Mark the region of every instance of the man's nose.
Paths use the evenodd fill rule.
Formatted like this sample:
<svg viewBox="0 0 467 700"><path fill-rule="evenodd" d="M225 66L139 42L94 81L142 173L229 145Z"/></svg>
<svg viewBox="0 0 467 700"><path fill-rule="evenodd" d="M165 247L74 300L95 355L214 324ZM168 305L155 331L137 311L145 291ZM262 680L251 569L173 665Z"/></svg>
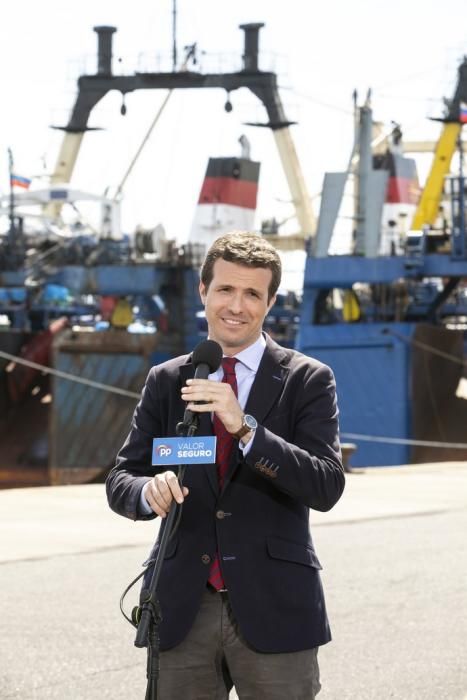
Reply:
<svg viewBox="0 0 467 700"><path fill-rule="evenodd" d="M242 298L241 294L235 294L230 298L229 309L232 313L237 314L241 313L243 309L243 305Z"/></svg>

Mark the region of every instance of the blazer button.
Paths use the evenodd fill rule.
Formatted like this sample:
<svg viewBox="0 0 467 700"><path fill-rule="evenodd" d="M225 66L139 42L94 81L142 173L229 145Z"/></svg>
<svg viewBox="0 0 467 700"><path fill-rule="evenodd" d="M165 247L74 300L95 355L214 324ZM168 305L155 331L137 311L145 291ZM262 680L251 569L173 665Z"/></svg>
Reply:
<svg viewBox="0 0 467 700"><path fill-rule="evenodd" d="M210 564L211 561L211 557L207 554L203 554L201 558L203 564Z"/></svg>
<svg viewBox="0 0 467 700"><path fill-rule="evenodd" d="M218 510L216 513L217 520L218 519L223 519L225 516L225 512L222 510Z"/></svg>

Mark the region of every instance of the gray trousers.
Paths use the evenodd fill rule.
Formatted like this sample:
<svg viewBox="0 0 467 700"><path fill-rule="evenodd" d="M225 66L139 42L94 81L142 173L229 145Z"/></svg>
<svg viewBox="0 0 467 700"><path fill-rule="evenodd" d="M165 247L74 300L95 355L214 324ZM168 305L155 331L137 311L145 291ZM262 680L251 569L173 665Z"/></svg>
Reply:
<svg viewBox="0 0 467 700"><path fill-rule="evenodd" d="M293 653L268 654L256 652L243 639L233 616L227 593L219 593L208 587L194 623L186 638L177 646L160 654L160 671L158 694L159 700L227 700L230 690L234 686L240 700L313 700L320 690L317 648Z"/></svg>

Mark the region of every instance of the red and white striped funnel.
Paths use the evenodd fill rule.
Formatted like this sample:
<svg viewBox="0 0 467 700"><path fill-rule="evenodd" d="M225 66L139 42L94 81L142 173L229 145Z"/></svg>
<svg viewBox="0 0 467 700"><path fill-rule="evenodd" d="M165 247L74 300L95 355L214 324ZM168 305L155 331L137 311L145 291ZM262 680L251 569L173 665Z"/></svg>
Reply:
<svg viewBox="0 0 467 700"><path fill-rule="evenodd" d="M415 160L389 149L385 154L374 156L373 162L375 169L383 169L389 172L388 182L385 201L382 214L382 221L380 254L387 255L403 252L403 246L406 233L415 212L420 193L417 169Z"/></svg>
<svg viewBox="0 0 467 700"><path fill-rule="evenodd" d="M236 230L253 230L256 207L260 164L247 158L222 157L220 158L210 158L201 190L194 220L190 234L190 241L204 244L208 246L219 236L229 231Z"/></svg>

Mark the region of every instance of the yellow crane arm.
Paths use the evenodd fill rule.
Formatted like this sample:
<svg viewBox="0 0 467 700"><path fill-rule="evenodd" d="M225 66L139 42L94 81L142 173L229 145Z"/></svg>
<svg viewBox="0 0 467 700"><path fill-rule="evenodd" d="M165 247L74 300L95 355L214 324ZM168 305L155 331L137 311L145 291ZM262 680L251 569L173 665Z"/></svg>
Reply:
<svg viewBox="0 0 467 700"><path fill-rule="evenodd" d="M462 124L449 122L444 124L440 137L437 143L431 168L412 222L411 228L414 230L421 230L424 225L433 225L439 213L439 209L444 183L445 176L449 173L452 158L456 148Z"/></svg>
<svg viewBox="0 0 467 700"><path fill-rule="evenodd" d="M55 169L51 177L51 185L60 184L66 184L70 182L72 173L78 156L84 132L74 133L70 133L66 132L63 139L55 167ZM54 218L58 217L64 202L54 201L47 204L44 210L45 215Z"/></svg>
<svg viewBox="0 0 467 700"><path fill-rule="evenodd" d="M299 223L301 235L307 237L316 234L316 219L313 210L310 197L306 186L300 163L290 131L288 127L284 127L273 131L277 147L294 205L297 219Z"/></svg>

